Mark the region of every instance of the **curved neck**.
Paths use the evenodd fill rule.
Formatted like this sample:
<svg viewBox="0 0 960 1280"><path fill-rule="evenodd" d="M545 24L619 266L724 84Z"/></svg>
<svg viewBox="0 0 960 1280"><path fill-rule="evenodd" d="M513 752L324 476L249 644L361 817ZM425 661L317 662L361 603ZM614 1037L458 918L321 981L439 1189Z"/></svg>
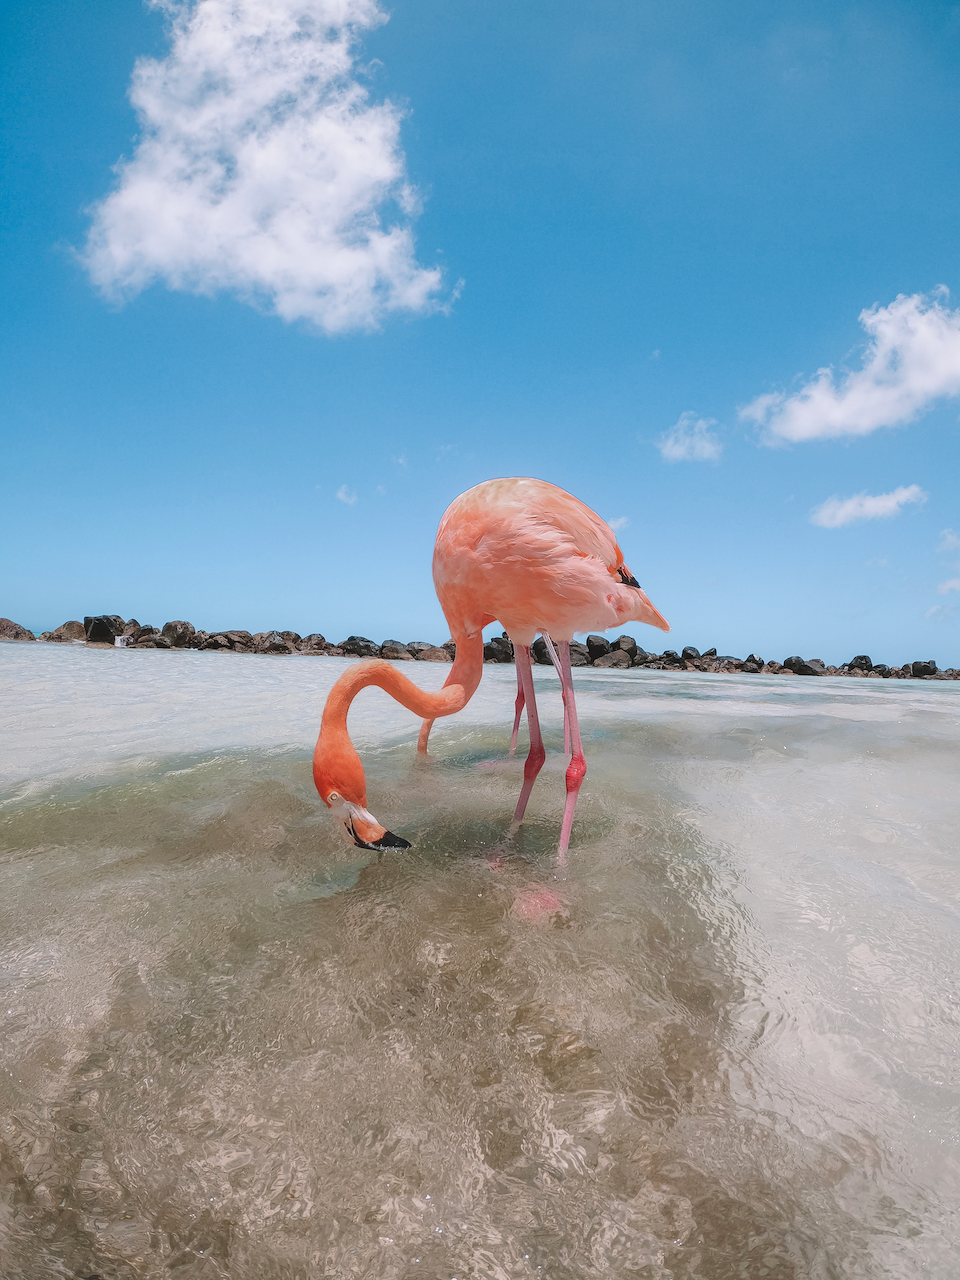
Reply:
<svg viewBox="0 0 960 1280"><path fill-rule="evenodd" d="M352 801L366 807L365 780L361 763L350 740L347 728L347 715L352 701L362 689L372 685L378 686L416 715L430 720L452 714L462 709L474 694L481 678L483 661L482 632L472 636L456 635L456 658L442 689L436 693L422 690L404 675L397 664L389 661L375 660L356 664L336 681L329 694L324 708L320 732L313 759L314 780L324 802L332 789Z"/></svg>

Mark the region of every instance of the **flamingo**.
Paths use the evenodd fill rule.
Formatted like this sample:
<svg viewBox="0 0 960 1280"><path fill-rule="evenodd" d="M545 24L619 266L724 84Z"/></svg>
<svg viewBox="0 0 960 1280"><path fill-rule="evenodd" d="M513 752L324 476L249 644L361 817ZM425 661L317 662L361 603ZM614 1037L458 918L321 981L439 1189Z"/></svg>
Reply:
<svg viewBox="0 0 960 1280"><path fill-rule="evenodd" d="M437 594L456 646L455 660L442 690L434 693L417 688L390 660L371 660L356 664L336 681L327 698L313 761L314 780L321 799L359 847L380 850L411 846L379 823L367 809L365 774L347 731L347 712L361 689L375 684L423 720L417 750L425 755L433 720L461 711L476 691L483 672L483 627L498 620L513 642L518 678L512 747L526 706L530 744L511 830L518 828L545 756L534 691L530 647L537 633L543 634L562 683L566 750L571 756L566 772L566 796L558 847L561 858L568 848L577 798L586 770L572 681L569 643L575 632L602 631L634 619L668 632L670 628L625 564L613 530L590 508L554 484L531 478L501 478L484 482L455 498L440 522L433 559L433 575Z"/></svg>

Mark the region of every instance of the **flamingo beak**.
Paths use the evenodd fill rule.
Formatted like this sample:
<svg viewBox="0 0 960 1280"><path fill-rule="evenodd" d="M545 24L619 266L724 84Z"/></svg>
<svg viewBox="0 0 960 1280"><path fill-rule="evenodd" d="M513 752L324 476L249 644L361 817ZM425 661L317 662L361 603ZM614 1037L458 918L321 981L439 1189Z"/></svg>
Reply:
<svg viewBox="0 0 960 1280"><path fill-rule="evenodd" d="M373 850L382 851L389 849L404 849L412 847L409 842L391 832L378 823L371 813L360 805L346 800L338 792L332 792L325 800L337 819L343 826L357 847Z"/></svg>
<svg viewBox="0 0 960 1280"><path fill-rule="evenodd" d="M640 610L636 616L637 620L667 632L671 630L670 625L653 605L642 588L636 587L637 593L640 598Z"/></svg>
<svg viewBox="0 0 960 1280"><path fill-rule="evenodd" d="M366 822L355 815L347 826L348 831L352 836L357 847L381 851L388 849L407 849L411 847L410 842L396 835L375 822Z"/></svg>

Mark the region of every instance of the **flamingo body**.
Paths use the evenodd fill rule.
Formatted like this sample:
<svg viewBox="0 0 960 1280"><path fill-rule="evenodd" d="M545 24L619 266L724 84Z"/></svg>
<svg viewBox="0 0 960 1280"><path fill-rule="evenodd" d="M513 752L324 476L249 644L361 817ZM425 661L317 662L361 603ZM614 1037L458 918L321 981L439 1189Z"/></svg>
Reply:
<svg viewBox="0 0 960 1280"><path fill-rule="evenodd" d="M445 512L439 527L433 561L434 585L453 634L458 624L472 632L499 620L515 645L530 645L537 633L548 632L555 640L569 641L576 632L602 631L634 619L669 630L625 565L613 531L593 510L559 487L537 479L511 478L486 481L458 497Z"/></svg>
<svg viewBox="0 0 960 1280"><path fill-rule="evenodd" d="M595 512L557 486L530 477L489 480L460 495L448 508L439 526L433 561L435 588L456 645L456 658L443 688L436 694L419 689L389 661L377 660L358 664L336 681L327 699L314 758L314 777L319 794L358 845L368 848L410 847L386 829L367 811L363 767L346 731L348 707L360 689L374 683L424 719L417 748L425 753L433 719L460 711L474 694L483 670L483 627L499 620L514 644L519 682L513 741L525 705L531 740L514 825L521 821L531 790L545 758L534 693L529 646L538 632L544 635L562 683L565 717L565 746L573 751L566 775L567 799L561 828L559 854L567 848L577 796L586 768L578 728L568 643L576 631L604 630L635 619L668 631L670 626L651 603L625 564L613 531Z"/></svg>

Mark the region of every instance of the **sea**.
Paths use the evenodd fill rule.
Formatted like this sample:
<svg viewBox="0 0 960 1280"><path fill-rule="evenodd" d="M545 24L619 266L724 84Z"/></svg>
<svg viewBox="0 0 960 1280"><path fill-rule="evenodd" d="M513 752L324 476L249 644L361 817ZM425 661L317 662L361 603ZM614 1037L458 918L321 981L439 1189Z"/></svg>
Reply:
<svg viewBox="0 0 960 1280"><path fill-rule="evenodd" d="M413 847L380 855L349 845L313 790L310 761L326 693L350 660L0 643L0 1276L7 1280L97 1276L104 1280L735 1280L873 1280L960 1276L960 683L576 669L574 674L588 766L566 861L555 857L565 786L560 688L551 668L534 672L549 755L520 832L509 836L524 754L508 757L516 683L512 666L486 666L479 691L463 713L435 725L429 761L416 759L417 719L376 689L360 694L349 724L367 771L370 810ZM407 662L402 671L423 688L439 688L449 667Z"/></svg>

